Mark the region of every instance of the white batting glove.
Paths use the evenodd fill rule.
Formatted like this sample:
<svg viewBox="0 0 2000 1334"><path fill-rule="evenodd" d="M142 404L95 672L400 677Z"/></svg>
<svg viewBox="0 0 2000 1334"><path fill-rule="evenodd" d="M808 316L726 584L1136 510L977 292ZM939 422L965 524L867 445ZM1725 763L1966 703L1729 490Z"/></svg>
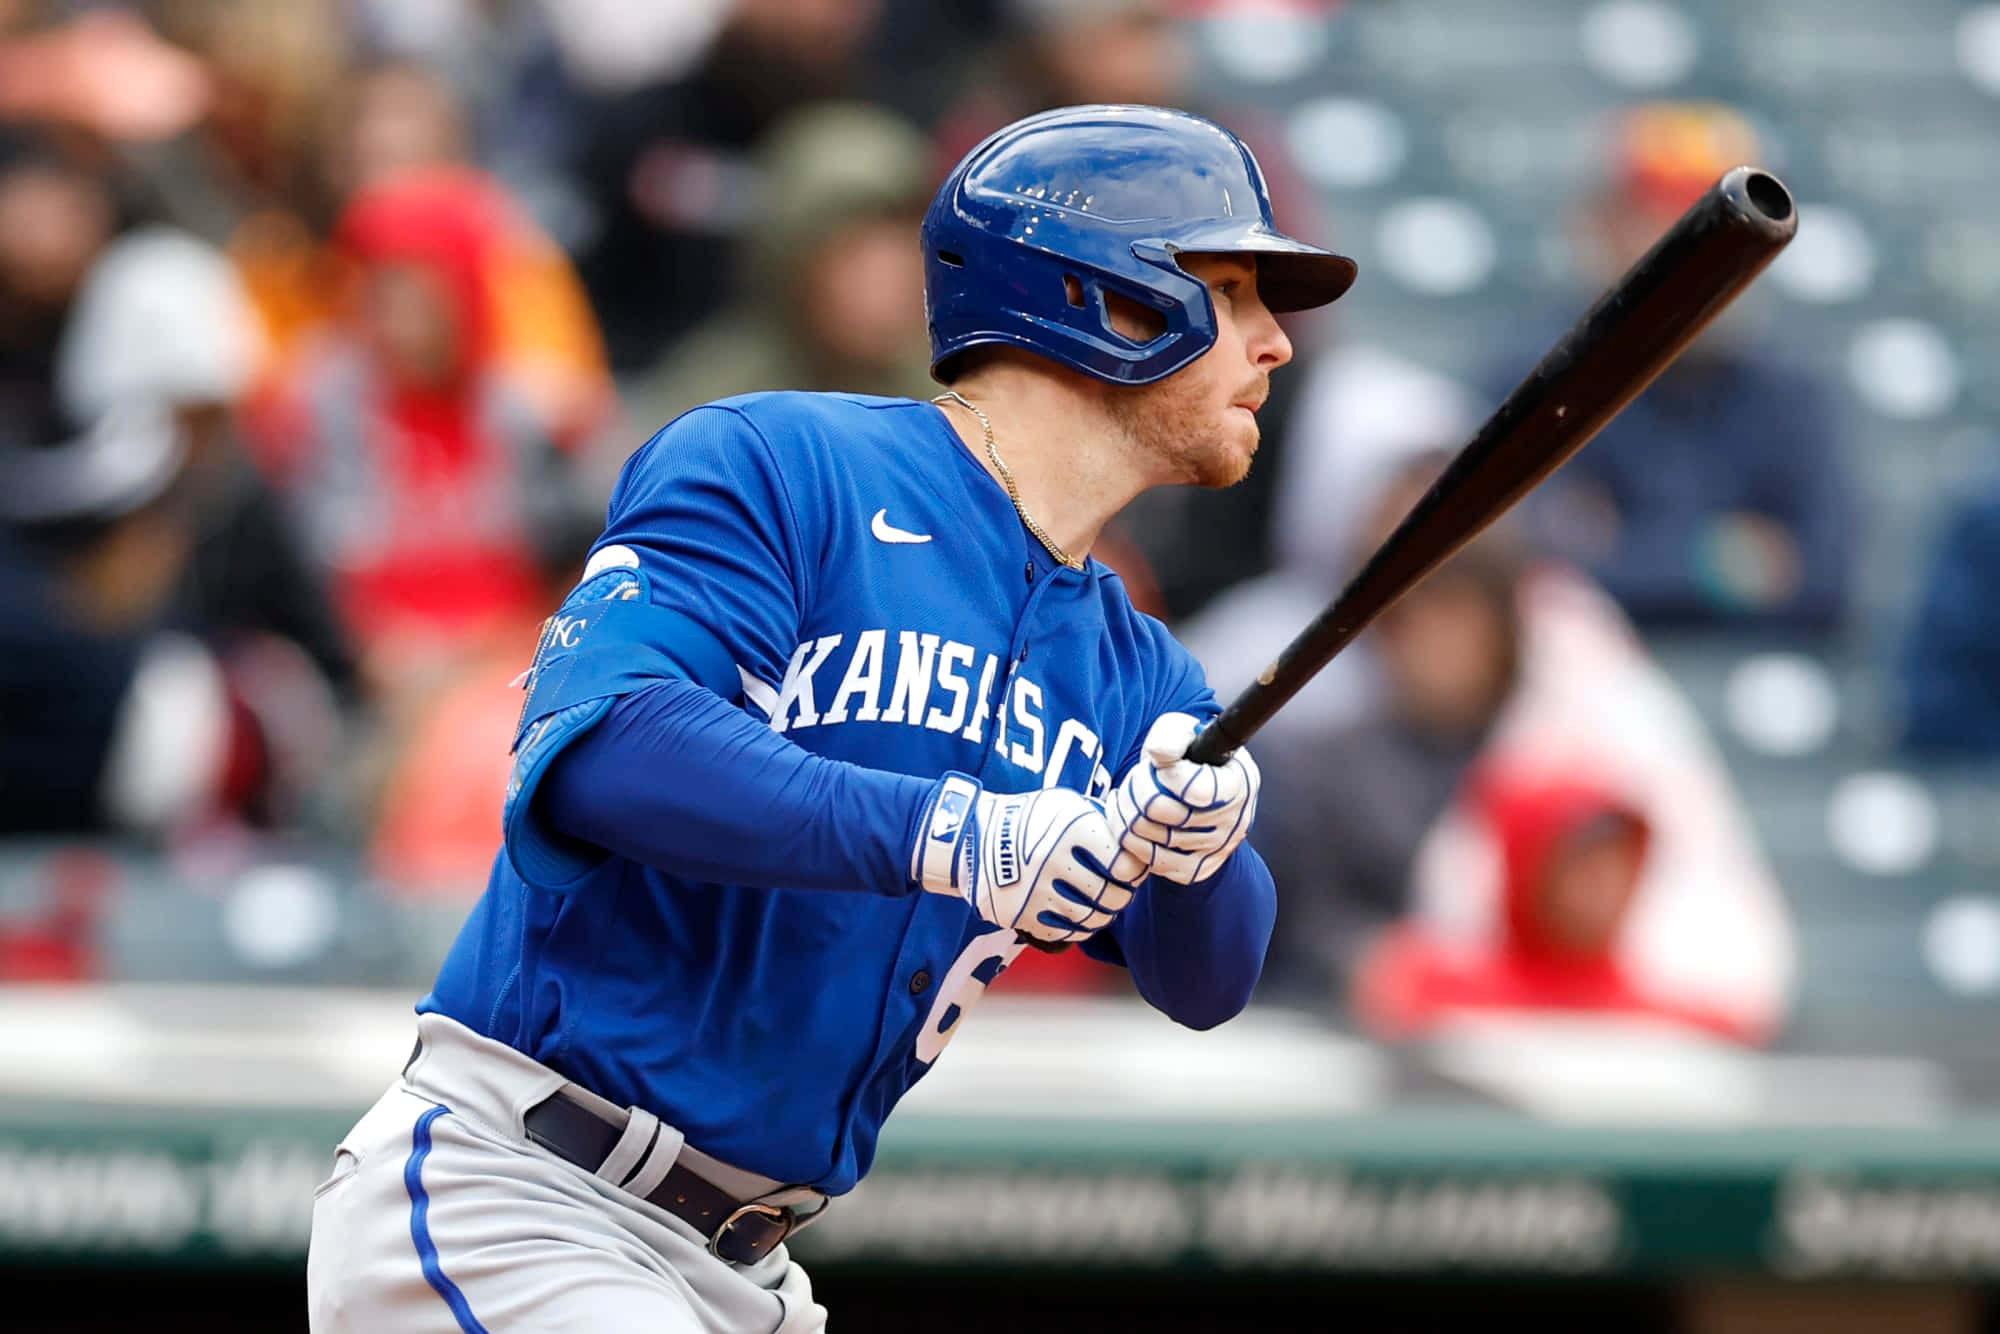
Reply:
<svg viewBox="0 0 2000 1334"><path fill-rule="evenodd" d="M1102 806L1074 790L1052 789L1012 795L986 794L974 779L951 772L940 783L924 813L911 862L911 878L926 891L963 898L985 921L1048 942L1076 941L1107 926L1132 898L1132 887L1112 879L1107 872L1118 852L1118 843Z"/></svg>
<svg viewBox="0 0 2000 1334"><path fill-rule="evenodd" d="M1113 871L1132 882L1149 873L1183 884L1194 884L1214 874L1244 840L1254 819L1261 775L1246 749L1239 748L1223 765L1207 766L1184 758L1200 726L1192 715L1177 712L1161 715L1147 732L1141 757L1106 801L1122 852Z"/></svg>

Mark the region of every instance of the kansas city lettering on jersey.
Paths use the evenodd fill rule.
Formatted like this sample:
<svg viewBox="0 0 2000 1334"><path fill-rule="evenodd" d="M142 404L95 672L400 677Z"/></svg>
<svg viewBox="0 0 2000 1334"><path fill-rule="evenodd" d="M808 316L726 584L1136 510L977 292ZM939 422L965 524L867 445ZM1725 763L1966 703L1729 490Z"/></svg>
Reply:
<svg viewBox="0 0 2000 1334"><path fill-rule="evenodd" d="M1041 776L1043 787L1062 786L1094 795L1107 791L1112 780L1103 765L1103 744L1091 726L1075 718L1049 719L1043 685L1019 670L1020 663L928 631L869 629L850 635L835 633L800 643L790 657L782 683L775 692L744 674L746 694L769 715L770 726L779 733L851 723L927 728L975 744L987 744L1015 766Z"/></svg>

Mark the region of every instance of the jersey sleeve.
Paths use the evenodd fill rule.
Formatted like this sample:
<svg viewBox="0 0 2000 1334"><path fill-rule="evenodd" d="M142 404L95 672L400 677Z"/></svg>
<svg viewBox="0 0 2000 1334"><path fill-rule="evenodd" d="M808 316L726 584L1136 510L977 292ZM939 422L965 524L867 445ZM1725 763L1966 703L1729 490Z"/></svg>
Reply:
<svg viewBox="0 0 2000 1334"><path fill-rule="evenodd" d="M1151 876L1108 930L1086 941L1082 947L1089 956L1126 967L1143 999L1176 1021L1195 1028L1210 1028L1241 1012L1259 979L1276 918L1276 888L1268 868L1246 840L1210 878L1190 886ZM1115 783L1139 760L1145 731L1161 713L1187 712L1206 724L1221 710L1199 664L1158 622L1147 622L1152 631L1155 669L1135 734L1112 776Z"/></svg>
<svg viewBox="0 0 2000 1334"><path fill-rule="evenodd" d="M925 806L938 782L833 760L808 752L691 680L668 678L614 701L602 720L565 750L545 782L539 817L555 837L671 871L685 880L793 889L846 890L892 896L912 892L909 865Z"/></svg>
<svg viewBox="0 0 2000 1334"><path fill-rule="evenodd" d="M530 671L503 816L507 852L524 879L543 887L562 888L586 875L605 854L550 829L536 795L557 755L598 725L617 700L665 679L690 679L728 702L742 697L745 679L778 680L810 601L819 535L792 500L792 486L812 487L813 461L807 458L780 460L771 443L743 411L722 403L689 411L656 435L629 460L611 497L605 530L593 548L583 580L546 624Z"/></svg>
<svg viewBox="0 0 2000 1334"><path fill-rule="evenodd" d="M684 414L650 440L627 464L611 498L606 528L593 553L620 546L636 554L651 603L703 626L740 667L763 679L781 675L810 601L821 529L806 525L819 512L793 504L793 486L812 494L814 460L803 454L780 461L768 440L743 411L726 405L709 405Z"/></svg>

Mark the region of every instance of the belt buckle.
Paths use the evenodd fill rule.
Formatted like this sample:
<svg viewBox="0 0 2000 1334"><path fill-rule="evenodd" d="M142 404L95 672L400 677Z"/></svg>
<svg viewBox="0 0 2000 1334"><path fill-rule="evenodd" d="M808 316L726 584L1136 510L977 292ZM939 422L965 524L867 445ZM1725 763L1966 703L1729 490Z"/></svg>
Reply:
<svg viewBox="0 0 2000 1334"><path fill-rule="evenodd" d="M783 1204L772 1203L770 1196L743 1204L732 1211L710 1235L706 1247L711 1254L730 1263L749 1263L753 1261L734 1261L723 1255L720 1248L737 1223L750 1214L762 1215L781 1225L781 1230L771 1245L771 1249L783 1244L799 1231L822 1218L831 1200L824 1195L813 1192L809 1199L816 1202L816 1207L802 1211L799 1202ZM775 1195L803 1193L806 1187L787 1187Z"/></svg>
<svg viewBox="0 0 2000 1334"><path fill-rule="evenodd" d="M773 1250L784 1242L797 1228L801 1220L791 1207L753 1201L739 1206L722 1221L708 1239L707 1248L711 1254L730 1263L738 1263L721 1254L720 1247L738 1222L749 1215L755 1214L767 1217L781 1225L782 1229L772 1246Z"/></svg>

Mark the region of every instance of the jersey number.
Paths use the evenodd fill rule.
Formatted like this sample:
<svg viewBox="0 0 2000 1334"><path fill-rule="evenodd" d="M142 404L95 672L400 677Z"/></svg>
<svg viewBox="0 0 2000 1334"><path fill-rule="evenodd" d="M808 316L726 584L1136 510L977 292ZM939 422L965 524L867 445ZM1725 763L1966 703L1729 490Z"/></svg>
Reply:
<svg viewBox="0 0 2000 1334"><path fill-rule="evenodd" d="M986 989L1025 948L1022 938L1012 931L994 930L972 938L952 966L938 990L917 1039L915 1051L917 1059L927 1065L932 1064L954 1035L966 1013L984 994Z"/></svg>

